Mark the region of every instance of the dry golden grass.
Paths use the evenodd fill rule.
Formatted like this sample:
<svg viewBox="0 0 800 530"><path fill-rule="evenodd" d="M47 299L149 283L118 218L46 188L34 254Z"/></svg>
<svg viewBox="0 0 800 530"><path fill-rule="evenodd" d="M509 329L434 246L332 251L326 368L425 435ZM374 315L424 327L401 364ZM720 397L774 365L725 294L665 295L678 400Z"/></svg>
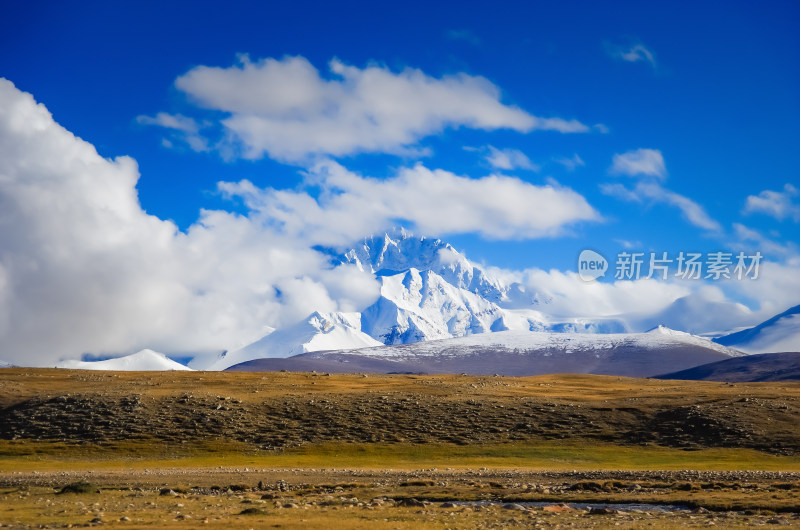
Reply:
<svg viewBox="0 0 800 530"><path fill-rule="evenodd" d="M157 527L408 528L483 528L489 526L570 525L574 527L639 526L675 527L716 525L730 527L766 524L778 512L798 512L799 478L774 472L800 471L800 383L729 384L568 375L519 378L500 377L218 372L119 373L40 369L0 369L0 524L59 526L93 524ZM508 511L499 507L442 509L437 503L453 499L534 502L615 502L680 503L723 511L738 510L731 515L655 514L591 515L585 512ZM100 493L56 494L58 488L85 478L100 488ZM422 507L402 507L370 500L413 497L434 502ZM604 490L573 489L580 481L599 481ZM158 495L164 485L180 492L175 496ZM227 485L242 484L243 489L225 493ZM287 491L275 489L276 480L288 483ZM788 513L789 523L800 523L800 518Z"/></svg>

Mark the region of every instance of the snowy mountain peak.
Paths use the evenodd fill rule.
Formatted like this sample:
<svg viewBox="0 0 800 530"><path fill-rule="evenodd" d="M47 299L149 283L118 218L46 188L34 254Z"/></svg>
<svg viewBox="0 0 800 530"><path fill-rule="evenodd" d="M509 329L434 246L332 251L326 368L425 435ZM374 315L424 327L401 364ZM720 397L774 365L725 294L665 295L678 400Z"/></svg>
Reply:
<svg viewBox="0 0 800 530"><path fill-rule="evenodd" d="M414 236L408 232L401 230L397 232L367 238L357 245L339 256L339 262L353 264L363 271L375 273L381 276L414 269L421 271L431 270L453 286L475 293L489 301L505 307L529 307L539 304L540 300L536 293L528 293L524 287L518 284L508 285L484 271L481 267L473 263L449 244L437 239Z"/></svg>
<svg viewBox="0 0 800 530"><path fill-rule="evenodd" d="M126 371L190 371L191 369L186 366L168 358L164 354L148 349L144 349L140 351L123 357L99 361L89 361L67 360L57 364L58 368L97 370Z"/></svg>
<svg viewBox="0 0 800 530"><path fill-rule="evenodd" d="M283 358L309 352L336 349L359 348L381 345L382 344L362 331L362 317L360 313L325 313L316 311L305 319L295 324L268 334L257 341L242 348L223 355L210 366L210 370L222 370L236 364L259 358Z"/></svg>
<svg viewBox="0 0 800 530"><path fill-rule="evenodd" d="M397 344L463 336L491 331L504 316L504 312L500 307L476 294L452 284L433 271L410 268L403 272L377 277L381 283L380 297L377 302L363 312L362 325L365 332L387 344Z"/></svg>
<svg viewBox="0 0 800 530"><path fill-rule="evenodd" d="M669 328L663 325L659 325L647 331L647 333L674 336L692 336L691 334Z"/></svg>
<svg viewBox="0 0 800 530"><path fill-rule="evenodd" d="M415 237L407 231L401 229L391 235L387 233L381 236L370 236L341 256L341 261L354 264L361 270L374 273L384 270L400 272L412 268L423 270L437 270L441 264L440 251L444 251L450 256L454 255L465 261L451 246L438 239Z"/></svg>

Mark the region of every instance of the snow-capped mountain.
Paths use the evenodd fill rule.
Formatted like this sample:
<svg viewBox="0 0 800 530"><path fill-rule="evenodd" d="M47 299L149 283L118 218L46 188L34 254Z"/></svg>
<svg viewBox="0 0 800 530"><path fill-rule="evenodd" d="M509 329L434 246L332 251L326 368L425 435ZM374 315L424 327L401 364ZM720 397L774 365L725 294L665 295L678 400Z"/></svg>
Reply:
<svg viewBox="0 0 800 530"><path fill-rule="evenodd" d="M362 321L364 331L384 344L400 344L470 335L509 329L503 319L505 312L499 306L475 293L450 283L433 271L410 268L404 272L388 275L378 275L381 285L380 296L377 302L364 311Z"/></svg>
<svg viewBox="0 0 800 530"><path fill-rule="evenodd" d="M660 326L644 333L598 334L545 332L511 331L473 335L456 339L450 339L439 341L427 341L401 347L388 345L369 349L369 355L391 358L402 358L409 355L418 356L461 356L472 347L546 351L559 350L567 354L579 351L592 351L609 350L623 346L648 350L672 347L678 345L699 347L731 357L746 355L740 351L698 336ZM343 353L365 353L365 350L351 350Z"/></svg>
<svg viewBox="0 0 800 530"><path fill-rule="evenodd" d="M314 313L298 323L271 333L246 347L224 354L209 369L221 369L257 358L284 358L303 353L324 350L341 350L381 345L396 345L498 332L507 330L588 333L628 331L624 325L613 320L571 318L564 320L553 320L537 309L539 302L536 296L531 296L518 284L508 285L486 273L441 240L413 236L400 230L395 238L388 235L366 239L354 248L340 254L327 250L337 264L351 264L366 272L373 274L380 285L379 299L360 313Z"/></svg>
<svg viewBox="0 0 800 530"><path fill-rule="evenodd" d="M413 268L422 271L432 271L454 287L474 293L486 300L507 308L528 308L548 302L534 293L527 293L525 287L517 283L508 285L486 273L482 268L473 263L447 243L437 239L414 236L403 229L391 235L387 234L367 238L337 258L340 263L350 263L367 272L379 273L383 271L400 272Z"/></svg>
<svg viewBox="0 0 800 530"><path fill-rule="evenodd" d="M361 313L325 313L315 312L306 319L288 327L280 329L268 334L257 341L240 349L222 355L207 369L214 370L223 370L233 365L259 358L283 358L314 351L359 348L382 345L382 344L361 330Z"/></svg>
<svg viewBox="0 0 800 530"><path fill-rule="evenodd" d="M0 368L9 368L14 367L14 365L5 361L0 360Z"/></svg>
<svg viewBox="0 0 800 530"><path fill-rule="evenodd" d="M728 346L750 353L800 352L800 304L780 314L775 316L756 326L715 339L717 343Z"/></svg>
<svg viewBox="0 0 800 530"><path fill-rule="evenodd" d="M63 361L56 366L59 368L97 370L124 371L187 371L192 369L168 358L163 354L149 349L145 349L138 352L122 357L100 361L85 361L71 360Z"/></svg>
<svg viewBox="0 0 800 530"><path fill-rule="evenodd" d="M374 338L386 344L397 344L507 330L549 331L587 333L616 333L628 331L626 325L618 320L574 318L553 320L543 312L548 302L519 283L508 284L486 272L441 240L414 236L400 229L394 237L389 235L367 238L352 249L338 256L336 262L353 264L361 270L374 273L381 284L380 299L363 312L363 330Z"/></svg>
<svg viewBox="0 0 800 530"><path fill-rule="evenodd" d="M286 359L262 359L234 367L238 370L265 370L276 369L360 372L466 373L471 374L532 375L551 373L585 373L642 377L688 368L746 354L700 337L662 327L658 327L646 333L601 334L507 331L478 334L457 338L357 349L308 353Z"/></svg>

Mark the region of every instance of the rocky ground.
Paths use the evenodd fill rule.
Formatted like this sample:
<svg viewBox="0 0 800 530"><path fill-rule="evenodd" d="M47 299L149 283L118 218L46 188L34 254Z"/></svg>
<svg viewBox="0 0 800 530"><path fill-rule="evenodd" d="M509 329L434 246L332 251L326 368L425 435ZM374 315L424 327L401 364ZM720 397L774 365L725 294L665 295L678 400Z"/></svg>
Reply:
<svg viewBox="0 0 800 530"><path fill-rule="evenodd" d="M172 469L94 472L20 473L0 475L0 524L10 528L29 526L32 514L38 528L106 525L130 527L273 527L296 528L327 526L347 528L514 528L559 527L586 528L617 526L628 527L746 527L754 526L787 527L800 526L800 506L796 503L800 487L800 473L762 472L538 472L507 470L449 470L377 471L321 469L239 469L219 468L202 470ZM753 508L751 502L760 499L773 501L775 509ZM702 506L709 501L711 509Z"/></svg>

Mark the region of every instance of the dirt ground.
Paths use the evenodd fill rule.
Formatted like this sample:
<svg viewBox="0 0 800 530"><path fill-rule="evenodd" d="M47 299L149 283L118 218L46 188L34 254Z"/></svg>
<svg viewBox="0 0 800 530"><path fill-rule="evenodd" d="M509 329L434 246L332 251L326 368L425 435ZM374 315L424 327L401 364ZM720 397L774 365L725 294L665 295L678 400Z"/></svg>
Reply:
<svg viewBox="0 0 800 530"><path fill-rule="evenodd" d="M0 526L14 528L64 528L81 526L267 528L580 528L800 526L800 383L725 384L585 376L496 377L283 373L103 373L63 370L0 369Z"/></svg>

